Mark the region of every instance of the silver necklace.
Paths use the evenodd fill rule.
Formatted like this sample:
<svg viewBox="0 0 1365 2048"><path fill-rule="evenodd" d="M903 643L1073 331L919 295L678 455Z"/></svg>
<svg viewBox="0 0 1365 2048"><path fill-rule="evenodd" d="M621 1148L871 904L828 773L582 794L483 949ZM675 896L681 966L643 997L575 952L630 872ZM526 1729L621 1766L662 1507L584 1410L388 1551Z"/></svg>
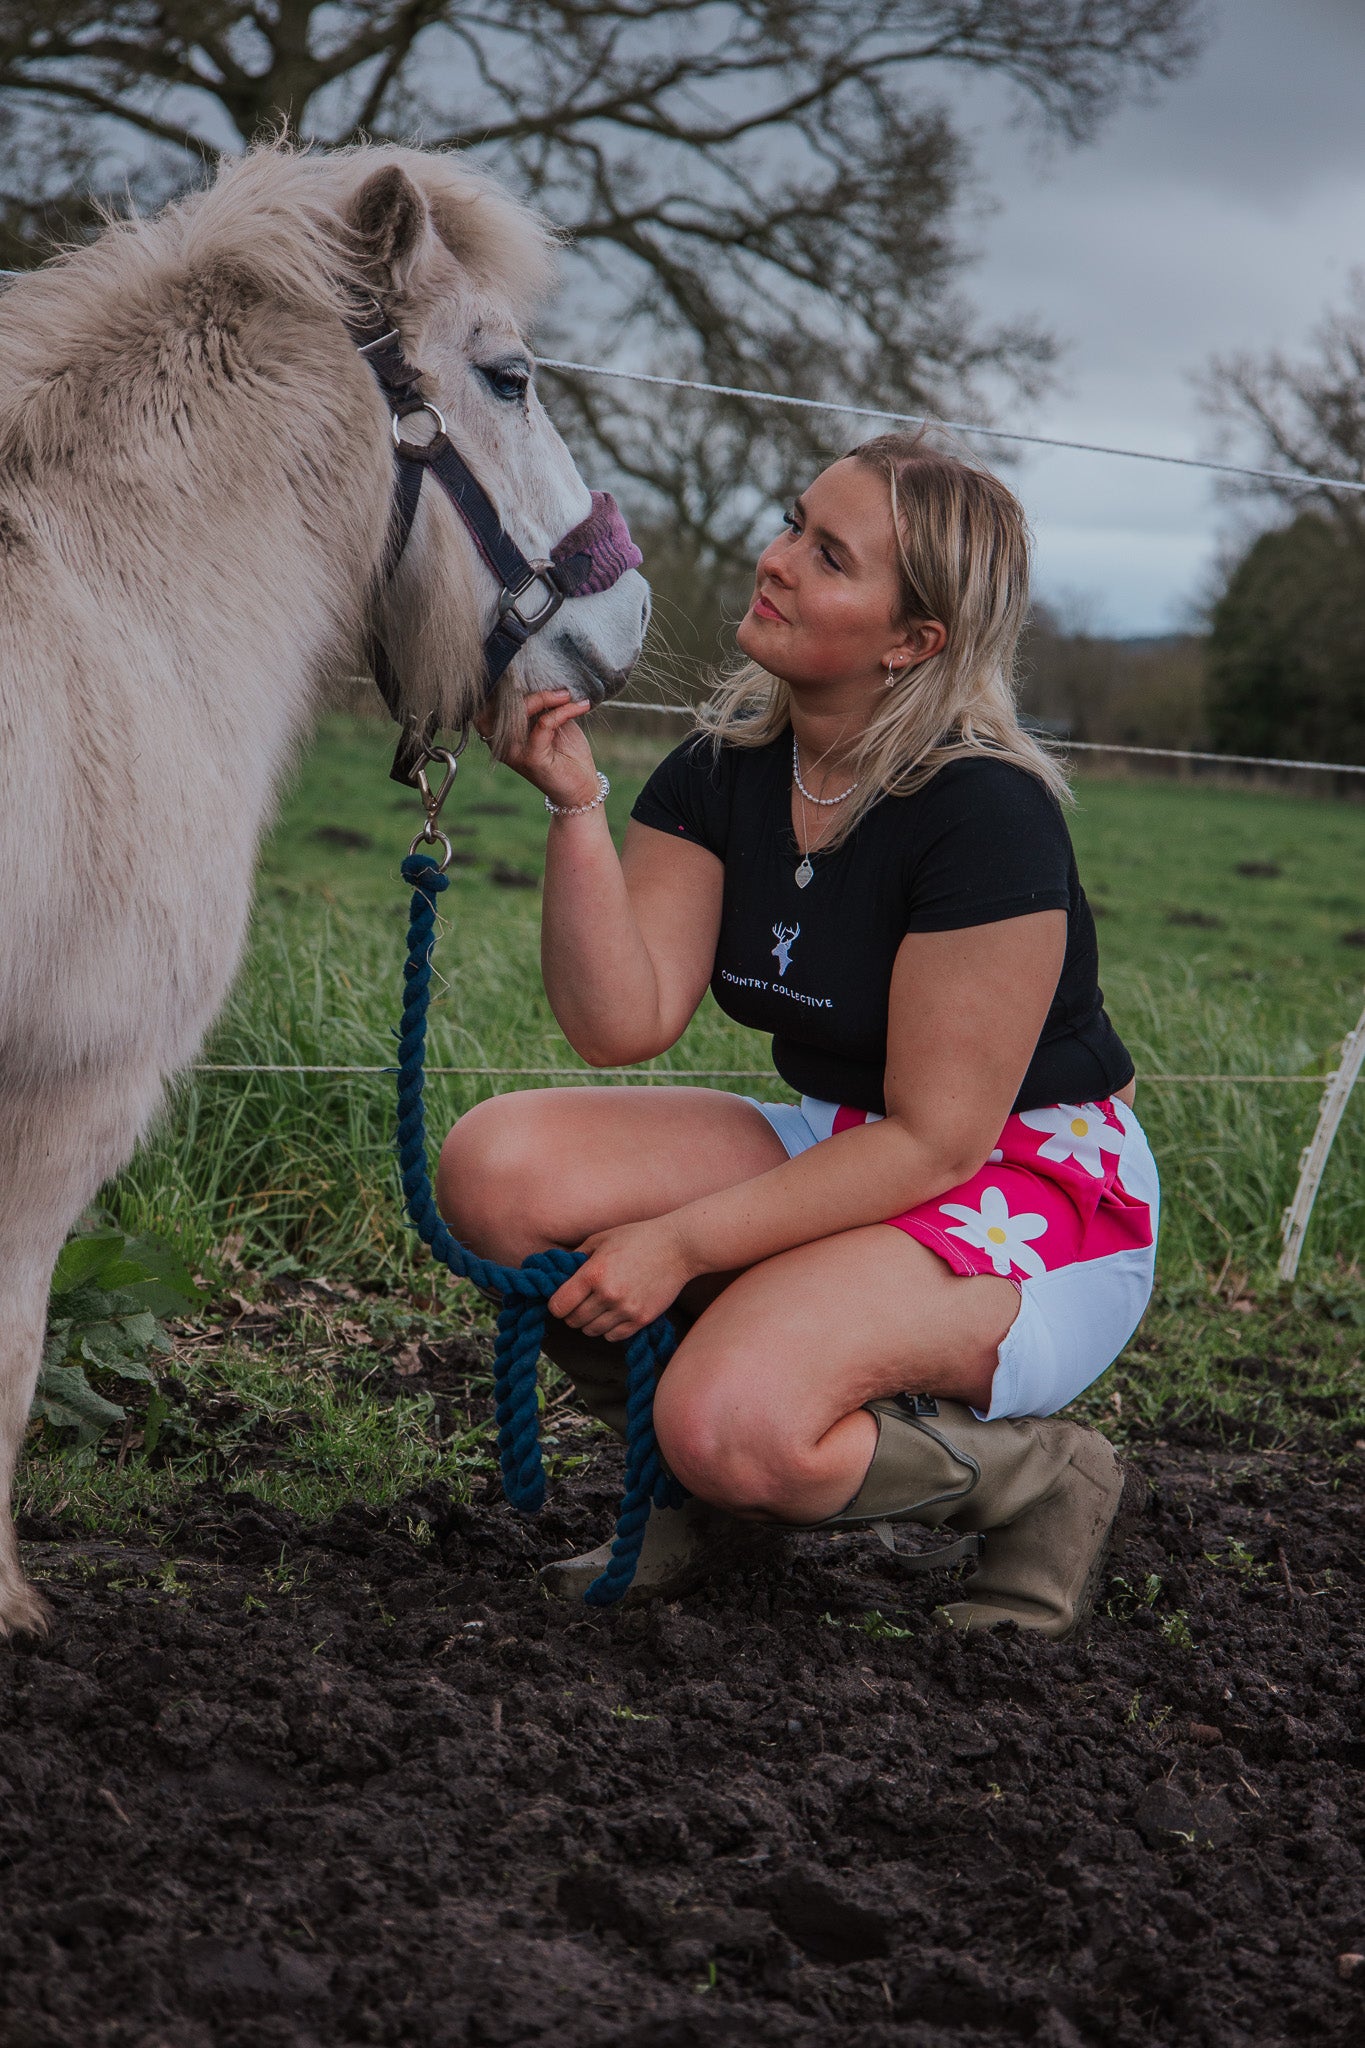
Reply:
<svg viewBox="0 0 1365 2048"><path fill-rule="evenodd" d="M803 801L824 808L834 807L844 802L855 792L859 785L856 780L843 792L834 797L824 798L816 796L807 789L801 777L799 761L799 744L794 734L792 751L794 783ZM795 871L794 879L798 889L804 889L814 877L814 871L808 845L802 845L803 858Z"/></svg>

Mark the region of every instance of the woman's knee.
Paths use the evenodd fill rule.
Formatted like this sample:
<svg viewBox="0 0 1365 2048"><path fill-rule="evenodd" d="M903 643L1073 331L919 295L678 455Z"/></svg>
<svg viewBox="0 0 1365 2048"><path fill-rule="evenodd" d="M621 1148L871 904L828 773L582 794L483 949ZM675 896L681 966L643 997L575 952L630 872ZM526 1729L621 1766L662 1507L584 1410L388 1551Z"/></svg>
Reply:
<svg viewBox="0 0 1365 2048"><path fill-rule="evenodd" d="M492 1097L470 1109L451 1129L441 1149L435 1187L438 1208L453 1233L485 1256L514 1264L550 1240L536 1233L547 1166L543 1148L537 1142L535 1107L522 1096Z"/></svg>
<svg viewBox="0 0 1365 2048"><path fill-rule="evenodd" d="M659 1383L654 1406L654 1426L662 1455L674 1476L696 1497L734 1513L783 1517L805 1496L815 1467L806 1447L785 1432L772 1414L750 1415L733 1382L699 1386L680 1374L671 1385L668 1371Z"/></svg>

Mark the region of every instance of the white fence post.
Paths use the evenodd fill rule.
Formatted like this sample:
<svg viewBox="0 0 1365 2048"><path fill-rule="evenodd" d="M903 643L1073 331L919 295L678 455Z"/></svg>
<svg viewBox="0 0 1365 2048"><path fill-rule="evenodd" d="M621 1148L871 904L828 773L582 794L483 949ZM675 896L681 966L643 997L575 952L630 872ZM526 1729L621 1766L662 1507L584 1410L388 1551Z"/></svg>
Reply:
<svg viewBox="0 0 1365 2048"><path fill-rule="evenodd" d="M1308 1223L1336 1133L1365 1057L1365 1011L1359 1022L1343 1043L1339 1064L1324 1088L1317 1127L1301 1158L1299 1180L1292 1203L1283 1215L1282 1234L1285 1248L1279 1264L1279 1277L1287 1283L1295 1278Z"/></svg>

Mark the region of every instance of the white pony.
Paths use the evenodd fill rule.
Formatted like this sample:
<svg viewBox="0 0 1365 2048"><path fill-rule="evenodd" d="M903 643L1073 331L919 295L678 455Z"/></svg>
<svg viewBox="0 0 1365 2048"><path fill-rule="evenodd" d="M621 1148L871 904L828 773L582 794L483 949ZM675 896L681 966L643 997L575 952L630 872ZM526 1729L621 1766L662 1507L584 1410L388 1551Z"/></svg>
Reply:
<svg viewBox="0 0 1365 2048"><path fill-rule="evenodd" d="M429 483L396 573L384 581L395 471L389 408L346 323L379 306L524 555L538 560L589 514L590 494L533 392L523 325L552 278L553 239L533 216L456 156L366 146L337 153L259 149L224 170L211 188L150 220L120 223L0 296L0 1582L0 1633L44 1625L44 1605L23 1577L10 1514L10 1486L37 1374L51 1269L66 1234L102 1183L126 1162L175 1072L192 1059L229 988L243 946L257 845L281 779L330 675L359 667L367 635L377 628L393 658L408 713L457 726L478 706L499 585L441 492ZM619 688L639 654L650 599L633 568L597 594L572 599L519 656L498 696L499 719L515 718L519 691L554 686L597 698Z"/></svg>

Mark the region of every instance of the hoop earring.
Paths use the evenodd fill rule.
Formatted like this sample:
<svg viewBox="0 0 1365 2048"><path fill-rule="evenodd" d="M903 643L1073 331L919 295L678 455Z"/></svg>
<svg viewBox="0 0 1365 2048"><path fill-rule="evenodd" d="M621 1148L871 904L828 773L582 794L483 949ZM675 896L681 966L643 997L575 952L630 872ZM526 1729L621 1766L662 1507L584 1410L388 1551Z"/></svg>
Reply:
<svg viewBox="0 0 1365 2048"><path fill-rule="evenodd" d="M899 678L896 665L889 661L887 665L888 671L885 687L889 689L895 686ZM902 669L906 666L902 663Z"/></svg>

